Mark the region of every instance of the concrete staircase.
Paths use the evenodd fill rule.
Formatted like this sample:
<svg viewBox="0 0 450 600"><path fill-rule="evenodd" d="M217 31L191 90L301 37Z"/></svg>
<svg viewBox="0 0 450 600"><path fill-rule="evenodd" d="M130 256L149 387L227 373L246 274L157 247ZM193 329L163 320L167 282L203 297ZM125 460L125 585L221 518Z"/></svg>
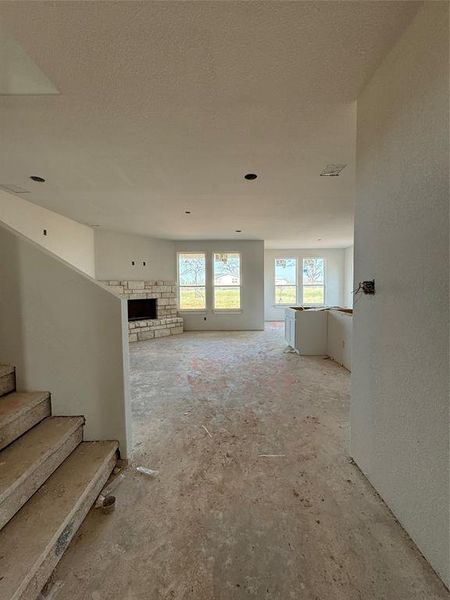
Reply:
<svg viewBox="0 0 450 600"><path fill-rule="evenodd" d="M14 367L0 364L0 600L35 600L103 487L116 463L118 444L112 441L94 442L83 442L84 417L51 417L51 395L47 392L16 392Z"/></svg>

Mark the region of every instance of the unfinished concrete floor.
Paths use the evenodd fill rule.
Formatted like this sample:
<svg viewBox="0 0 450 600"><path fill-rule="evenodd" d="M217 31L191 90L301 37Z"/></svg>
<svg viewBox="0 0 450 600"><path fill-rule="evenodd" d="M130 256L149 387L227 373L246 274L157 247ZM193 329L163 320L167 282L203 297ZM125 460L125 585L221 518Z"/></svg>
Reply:
<svg viewBox="0 0 450 600"><path fill-rule="evenodd" d="M55 572L54 600L234 600L252 597L262 600L432 600L449 598L447 591L348 456L349 372L327 359L286 354L281 327L271 326L264 332L194 333L131 345L131 380L135 450L131 466L115 494L119 505L111 516L92 510ZM133 470L138 465L160 470L154 480Z"/></svg>

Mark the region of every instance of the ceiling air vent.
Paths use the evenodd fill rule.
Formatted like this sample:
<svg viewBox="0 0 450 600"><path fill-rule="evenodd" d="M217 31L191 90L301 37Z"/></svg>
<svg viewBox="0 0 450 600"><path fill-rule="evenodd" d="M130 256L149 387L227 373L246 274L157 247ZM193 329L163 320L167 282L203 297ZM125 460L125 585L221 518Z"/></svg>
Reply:
<svg viewBox="0 0 450 600"><path fill-rule="evenodd" d="M12 184L0 184L0 189L10 193L21 194L31 193L29 191L24 189L19 186Z"/></svg>
<svg viewBox="0 0 450 600"><path fill-rule="evenodd" d="M330 177L339 176L341 172L347 165L345 164L329 164L321 171L320 176L326 176Z"/></svg>

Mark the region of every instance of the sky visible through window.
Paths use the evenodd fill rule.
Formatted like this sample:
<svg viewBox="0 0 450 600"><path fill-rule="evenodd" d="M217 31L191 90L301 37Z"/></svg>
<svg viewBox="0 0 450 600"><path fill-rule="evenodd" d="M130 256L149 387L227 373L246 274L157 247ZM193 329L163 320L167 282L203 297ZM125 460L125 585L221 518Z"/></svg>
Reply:
<svg viewBox="0 0 450 600"><path fill-rule="evenodd" d="M214 272L214 310L236 310L240 309L240 253L215 253L213 266Z"/></svg>
<svg viewBox="0 0 450 600"><path fill-rule="evenodd" d="M307 258L303 260L303 304L308 305L323 305L325 300L324 295L324 258Z"/></svg>
<svg viewBox="0 0 450 600"><path fill-rule="evenodd" d="M277 285L287 284L294 285L296 284L296 259L276 259L276 271L275 276Z"/></svg>
<svg viewBox="0 0 450 600"><path fill-rule="evenodd" d="M297 290L296 286L297 278L297 260L292 258L281 258L275 260L275 304L285 305L290 304L295 304L297 299Z"/></svg>
<svg viewBox="0 0 450 600"><path fill-rule="evenodd" d="M325 260L320 257L304 258L302 264L302 280L300 283L302 292L301 303L305 305L323 305L325 300L324 296L325 292L324 282L325 270ZM275 305L295 305L297 302L297 259L293 258L275 258Z"/></svg>
<svg viewBox="0 0 450 600"><path fill-rule="evenodd" d="M224 253L216 253L214 256L214 276L215 284L220 283L227 275L230 281L235 280L234 286L240 284L240 254Z"/></svg>
<svg viewBox="0 0 450 600"><path fill-rule="evenodd" d="M205 285L206 279L205 254L179 254L179 283L181 286L196 285Z"/></svg>
<svg viewBox="0 0 450 600"><path fill-rule="evenodd" d="M205 255L202 253L193 254L179 254L179 305L181 310L204 310L206 307L206 264Z"/></svg>

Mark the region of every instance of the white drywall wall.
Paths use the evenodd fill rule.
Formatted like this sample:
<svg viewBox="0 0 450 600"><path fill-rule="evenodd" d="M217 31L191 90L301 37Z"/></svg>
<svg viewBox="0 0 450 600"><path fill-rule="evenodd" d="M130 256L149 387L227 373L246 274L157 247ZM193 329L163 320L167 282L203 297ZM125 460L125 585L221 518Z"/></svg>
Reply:
<svg viewBox="0 0 450 600"><path fill-rule="evenodd" d="M353 328L351 439L352 456L442 579L449 585L449 222L449 6L447 2L425 2L397 44L386 57L358 99L357 140L357 189L355 223L355 282L375 278L376 295L360 297L355 304Z"/></svg>
<svg viewBox="0 0 450 600"><path fill-rule="evenodd" d="M197 313L180 311L179 315L183 317L185 330L264 330L264 241L229 241L219 240L217 241L182 241L176 242L176 252L188 252L193 251L206 253L206 282L207 310ZM235 313L213 312L213 289L212 256L214 252L241 252L241 311Z"/></svg>
<svg viewBox="0 0 450 600"><path fill-rule="evenodd" d="M284 320L284 313L285 307L279 307L275 306L275 258L296 258L298 271L297 275L298 279L298 300L297 305L301 304L302 298L302 279L303 259L311 257L323 257L325 260L325 304L331 306L342 305L344 289L344 249L303 249L279 250L269 249L264 251L265 305L265 321L280 321Z"/></svg>
<svg viewBox="0 0 450 600"><path fill-rule="evenodd" d="M95 265L96 279L102 280L176 280L175 243L172 241L122 233L100 229L96 229L95 234Z"/></svg>
<svg viewBox="0 0 450 600"><path fill-rule="evenodd" d="M327 354L334 360L346 368L351 371L352 335L352 324L353 318L351 314L336 310L327 311L328 316L327 323Z"/></svg>
<svg viewBox="0 0 450 600"><path fill-rule="evenodd" d="M130 442L128 380L128 333L125 302L86 275L6 226L0 224L0 362L16 365L18 390L49 390L52 395L52 410L54 415L82 415L86 416L85 440L114 439L119 440L122 456L127 457Z"/></svg>
<svg viewBox="0 0 450 600"><path fill-rule="evenodd" d="M94 264L94 232L91 228L25 200L18 196L0 190L0 221L37 243L89 275L94 276L95 269ZM45 228L47 235L42 234Z"/></svg>
<svg viewBox="0 0 450 600"><path fill-rule="evenodd" d="M354 282L354 247L352 246L345 249L344 262L345 260L344 275L344 297L343 306L346 308L353 308L353 290L355 289Z"/></svg>

